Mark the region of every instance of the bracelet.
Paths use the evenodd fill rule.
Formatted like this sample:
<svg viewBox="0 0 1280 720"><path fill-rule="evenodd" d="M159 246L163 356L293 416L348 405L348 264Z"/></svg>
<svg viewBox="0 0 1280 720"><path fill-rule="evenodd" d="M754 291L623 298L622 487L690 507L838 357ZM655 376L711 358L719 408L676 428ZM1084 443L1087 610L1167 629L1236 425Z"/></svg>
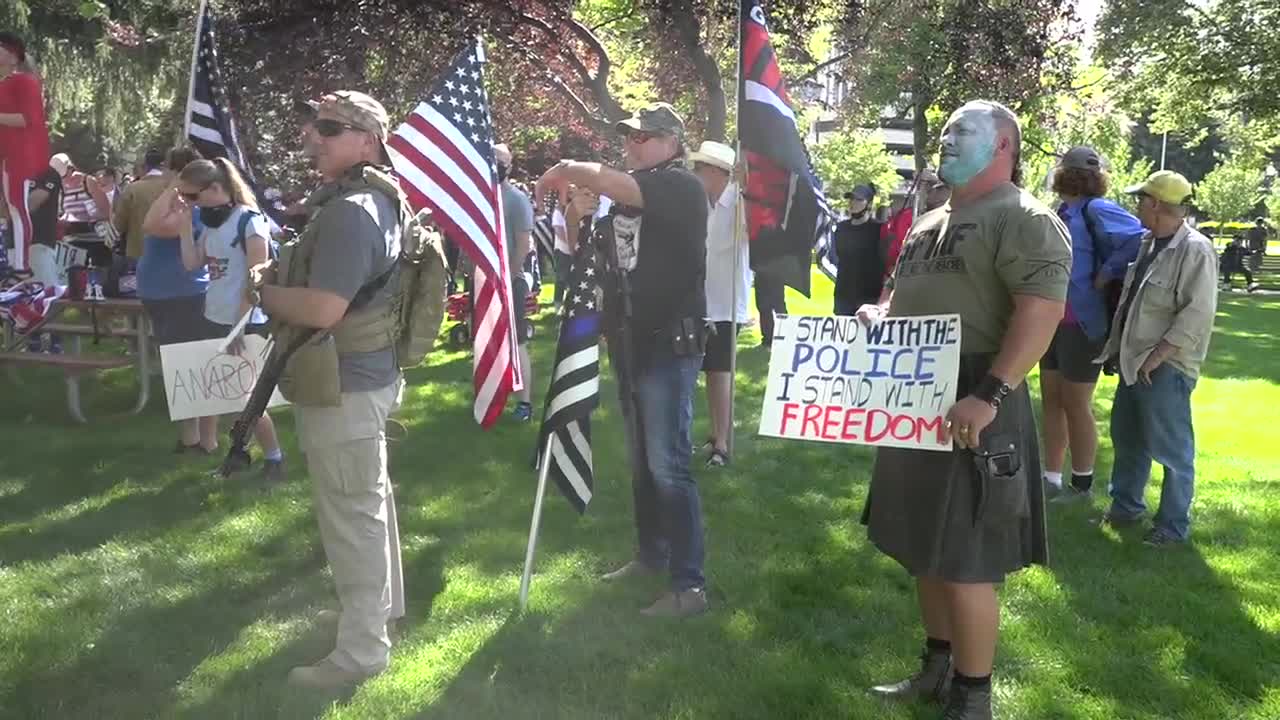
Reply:
<svg viewBox="0 0 1280 720"><path fill-rule="evenodd" d="M998 410L1004 398L1011 393L1012 387L999 378L988 373L975 387L971 393L975 397L989 404L994 408Z"/></svg>

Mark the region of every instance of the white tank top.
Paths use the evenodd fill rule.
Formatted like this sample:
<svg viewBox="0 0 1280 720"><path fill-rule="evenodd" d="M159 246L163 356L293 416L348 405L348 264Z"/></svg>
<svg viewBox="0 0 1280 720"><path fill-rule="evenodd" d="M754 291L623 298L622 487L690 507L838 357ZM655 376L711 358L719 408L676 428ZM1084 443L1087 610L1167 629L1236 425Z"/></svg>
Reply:
<svg viewBox="0 0 1280 720"><path fill-rule="evenodd" d="M238 230L242 215L249 210L242 205L234 209L224 223L217 227L206 227L203 237L203 247L209 274L205 305L205 317L212 322L224 325L235 325L240 319L240 310L248 279L248 262L246 250L237 240ZM269 226L264 216L258 213L246 224L244 238L258 236L270 239ZM261 324L267 322L267 317L260 308L254 308L250 324Z"/></svg>

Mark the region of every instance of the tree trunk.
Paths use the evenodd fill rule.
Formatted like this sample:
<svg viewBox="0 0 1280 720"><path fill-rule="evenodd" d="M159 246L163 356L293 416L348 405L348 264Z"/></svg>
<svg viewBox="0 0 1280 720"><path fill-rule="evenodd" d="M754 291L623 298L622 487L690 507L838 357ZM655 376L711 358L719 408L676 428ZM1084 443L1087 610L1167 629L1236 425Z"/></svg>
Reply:
<svg viewBox="0 0 1280 720"><path fill-rule="evenodd" d="M677 3L669 22L678 35L680 42L691 61L703 86L707 102L707 114L703 139L725 142L727 118L727 102L721 71L714 59L707 52L702 43L700 20L687 3Z"/></svg>

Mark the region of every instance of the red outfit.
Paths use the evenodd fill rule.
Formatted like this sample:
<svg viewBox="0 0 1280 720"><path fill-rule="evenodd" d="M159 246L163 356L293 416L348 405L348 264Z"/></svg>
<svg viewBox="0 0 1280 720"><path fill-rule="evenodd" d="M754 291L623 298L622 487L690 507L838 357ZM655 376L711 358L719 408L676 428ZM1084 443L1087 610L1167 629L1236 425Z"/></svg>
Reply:
<svg viewBox="0 0 1280 720"><path fill-rule="evenodd" d="M26 127L0 126L0 179L10 211L10 221L14 231L15 248L14 265L20 269L28 268L32 233L28 205L28 182L42 172L48 165L50 156L49 139L41 83L35 75L16 71L0 81L0 114L22 114L26 121Z"/></svg>
<svg viewBox="0 0 1280 720"><path fill-rule="evenodd" d="M906 207L896 213L882 226L881 235L882 240L887 242L886 261L885 273L886 277L893 273L904 242L913 224L914 214L910 207Z"/></svg>

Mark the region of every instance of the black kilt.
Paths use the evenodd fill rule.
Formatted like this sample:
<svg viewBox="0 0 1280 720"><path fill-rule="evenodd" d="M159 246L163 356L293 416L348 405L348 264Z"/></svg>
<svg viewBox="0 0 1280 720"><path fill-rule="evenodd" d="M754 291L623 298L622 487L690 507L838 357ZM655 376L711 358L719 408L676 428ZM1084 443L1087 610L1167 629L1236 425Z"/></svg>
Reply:
<svg viewBox="0 0 1280 720"><path fill-rule="evenodd" d="M1034 564L1047 564L1048 554L1044 499L1036 426L1028 387L1025 382L1005 398L995 419L979 437L984 452L1012 451L1018 466L1008 474L984 474L978 471L980 459L968 448L945 452L879 447L863 518L872 544L897 561L913 576L935 578L954 583L1000 583L1006 574ZM993 356L966 354L961 359L957 397L963 397L988 372Z"/></svg>

